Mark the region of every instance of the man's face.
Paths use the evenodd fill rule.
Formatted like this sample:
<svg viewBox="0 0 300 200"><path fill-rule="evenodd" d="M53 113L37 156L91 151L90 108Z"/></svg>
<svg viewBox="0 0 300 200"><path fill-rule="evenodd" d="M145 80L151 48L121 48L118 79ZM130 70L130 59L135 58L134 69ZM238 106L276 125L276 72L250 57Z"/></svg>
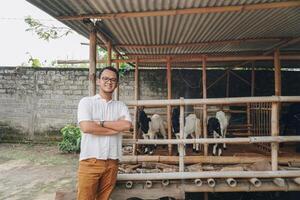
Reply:
<svg viewBox="0 0 300 200"><path fill-rule="evenodd" d="M116 87L117 85L117 79L116 75L113 71L109 70L104 70L101 75L100 79L97 80L97 83L102 91L106 93L112 93Z"/></svg>

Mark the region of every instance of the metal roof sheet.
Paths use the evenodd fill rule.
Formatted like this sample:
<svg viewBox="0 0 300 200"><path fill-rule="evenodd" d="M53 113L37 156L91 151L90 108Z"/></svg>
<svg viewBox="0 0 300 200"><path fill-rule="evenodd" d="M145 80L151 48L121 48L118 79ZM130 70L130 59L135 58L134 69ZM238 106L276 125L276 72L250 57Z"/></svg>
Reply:
<svg viewBox="0 0 300 200"><path fill-rule="evenodd" d="M190 14L170 16L157 16L111 19L103 19L100 23L116 44L135 44L150 45L173 44L195 43L255 38L266 38L270 37L289 38L300 38L300 7L292 7L290 8L279 8L249 11L196 14ZM277 2L288 2L284 0L180 0L87 0L83 1L79 0L26 0L55 17L71 15L92 14L102 14L132 12L168 10L173 9L178 9L246 5ZM117 49L126 54L199 54L243 52L256 52L267 51L273 48L279 41L268 41L246 42L237 43L215 44L169 48L135 48L121 47ZM87 37L89 36L89 27L81 20L61 21L79 33ZM286 50L300 51L300 43L281 49Z"/></svg>

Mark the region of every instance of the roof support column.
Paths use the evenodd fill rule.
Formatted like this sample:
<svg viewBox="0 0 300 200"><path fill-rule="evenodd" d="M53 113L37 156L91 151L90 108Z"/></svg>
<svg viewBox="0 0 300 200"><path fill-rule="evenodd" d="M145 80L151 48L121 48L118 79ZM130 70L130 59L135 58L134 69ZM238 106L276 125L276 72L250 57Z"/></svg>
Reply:
<svg viewBox="0 0 300 200"><path fill-rule="evenodd" d="M171 99L172 97L172 89L171 72L171 60L169 56L167 58L167 99ZM167 107L167 115L168 133L168 139L172 139L172 135L171 118L171 107L169 104ZM170 143L168 146L168 151L169 155L172 155L172 146Z"/></svg>
<svg viewBox="0 0 300 200"><path fill-rule="evenodd" d="M108 66L111 66L112 62L112 46L110 40L107 44L107 54L108 52L107 62Z"/></svg>
<svg viewBox="0 0 300 200"><path fill-rule="evenodd" d="M135 63L135 67L134 80L135 78L134 87L134 100L139 100L139 76L138 63L138 59L137 57ZM137 130L138 113L138 107L136 106L134 106L134 112L133 131L133 139L135 140L137 139L137 135L138 129ZM133 144L133 155L136 155L137 153L137 145L135 144Z"/></svg>
<svg viewBox="0 0 300 200"><path fill-rule="evenodd" d="M114 98L115 100L119 100L119 84L118 84L116 89L114 93ZM116 68L119 72L119 64L117 61L116 66ZM119 59L119 56L117 56L117 59Z"/></svg>
<svg viewBox="0 0 300 200"><path fill-rule="evenodd" d="M90 31L89 40L90 40L89 53L89 90L89 95L92 96L96 94L96 44L96 32L97 32L95 27L92 27Z"/></svg>
<svg viewBox="0 0 300 200"><path fill-rule="evenodd" d="M274 68L275 88L275 96L281 96L281 72L279 48L274 51ZM274 136L278 136L279 134L279 122L280 104L277 102L273 102L272 104L271 123L271 135ZM271 152L272 170L274 171L278 170L278 154L279 144L277 143L271 143Z"/></svg>
<svg viewBox="0 0 300 200"><path fill-rule="evenodd" d="M206 99L207 97L207 88L206 81L207 77L206 70L206 56L203 56L202 61L202 87L203 99ZM203 106L203 134L204 138L207 138L207 106L205 103ZM204 144L204 155L207 156L208 154L208 144Z"/></svg>

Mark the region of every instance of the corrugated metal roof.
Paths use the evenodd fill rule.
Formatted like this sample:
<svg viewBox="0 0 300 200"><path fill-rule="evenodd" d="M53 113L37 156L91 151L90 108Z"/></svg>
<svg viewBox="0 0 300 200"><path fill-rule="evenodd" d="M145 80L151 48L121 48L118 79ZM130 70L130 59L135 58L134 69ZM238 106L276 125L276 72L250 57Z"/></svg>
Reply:
<svg viewBox="0 0 300 200"><path fill-rule="evenodd" d="M115 43L122 44L136 44L149 45L172 44L196 43L216 41L257 38L280 37L284 38L289 37L295 38L300 37L300 7L294 7L290 8L281 8L250 11L197 14L191 14L171 16L158 16L129 18L109 19L102 20L103 27L105 27ZM62 16L86 14L101 14L165 10L208 7L230 6L277 2L287 2L282 0L184 0L87 0L83 1L79 0L26 0L55 17ZM238 44L215 44L187 47L165 48L118 48L118 50L128 54L200 54L242 52L257 52L271 50L278 41L265 41L255 42L251 42L242 42ZM62 21L68 26L86 37L90 34L88 26L79 20ZM300 44L295 44L291 47L288 47L282 50L287 50L300 51Z"/></svg>

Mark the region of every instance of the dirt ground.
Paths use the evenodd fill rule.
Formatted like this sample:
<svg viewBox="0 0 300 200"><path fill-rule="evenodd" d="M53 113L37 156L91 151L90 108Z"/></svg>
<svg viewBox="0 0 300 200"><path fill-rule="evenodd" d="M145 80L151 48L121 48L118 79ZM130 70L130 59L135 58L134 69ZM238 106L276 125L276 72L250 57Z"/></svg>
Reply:
<svg viewBox="0 0 300 200"><path fill-rule="evenodd" d="M62 154L58 151L58 147L55 145L43 145L21 144L4 144L0 143L0 199L11 200L53 200L55 197L56 190L74 190L76 186L76 173L78 165L78 155L74 154Z"/></svg>

